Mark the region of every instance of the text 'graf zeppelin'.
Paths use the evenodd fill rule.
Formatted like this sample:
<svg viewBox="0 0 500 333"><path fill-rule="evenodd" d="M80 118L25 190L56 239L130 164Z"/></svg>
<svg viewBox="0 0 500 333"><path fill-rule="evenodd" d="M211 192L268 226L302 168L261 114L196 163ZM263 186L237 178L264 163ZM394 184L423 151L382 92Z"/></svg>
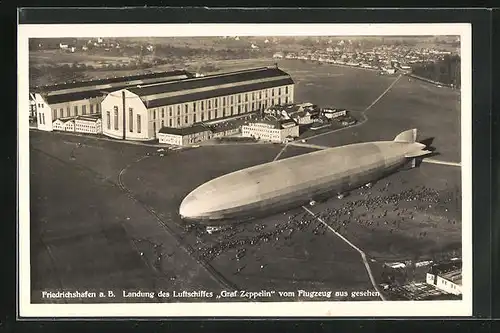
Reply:
<svg viewBox="0 0 500 333"><path fill-rule="evenodd" d="M307 290L285 291L266 290L256 291L239 290L235 291L229 291L223 290L219 292L215 292L202 290L192 291L165 291L123 291L115 293L114 291L99 292L79 291L59 291L55 292L42 291L42 298L47 299L70 299L93 298L113 298L138 299L166 299L170 298L175 299L215 299L219 300L228 299L244 299L251 300L276 299L284 299L288 298L299 299L320 299L351 298L362 298L379 297L379 292L369 290L359 291L343 291L339 290L333 291L315 291Z"/></svg>

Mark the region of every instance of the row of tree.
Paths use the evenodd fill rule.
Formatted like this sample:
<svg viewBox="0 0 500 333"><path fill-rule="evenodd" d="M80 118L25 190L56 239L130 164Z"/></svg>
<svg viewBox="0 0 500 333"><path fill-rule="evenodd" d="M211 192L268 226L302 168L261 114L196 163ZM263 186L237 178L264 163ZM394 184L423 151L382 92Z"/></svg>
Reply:
<svg viewBox="0 0 500 333"><path fill-rule="evenodd" d="M441 60L431 63L427 63L415 66L412 70L413 74L436 82L439 82L445 85L451 85L459 89L461 84L460 77L461 76L460 67L461 65L460 56L456 55L447 55Z"/></svg>

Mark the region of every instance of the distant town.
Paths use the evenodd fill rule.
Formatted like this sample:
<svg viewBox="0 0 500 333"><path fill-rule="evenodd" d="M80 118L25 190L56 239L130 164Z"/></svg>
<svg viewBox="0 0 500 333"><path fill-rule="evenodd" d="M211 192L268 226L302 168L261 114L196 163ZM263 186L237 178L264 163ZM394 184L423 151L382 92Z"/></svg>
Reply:
<svg viewBox="0 0 500 333"><path fill-rule="evenodd" d="M32 85L51 84L84 79L104 78L113 71L118 71L128 75L137 74L141 71L149 71L181 66L195 72L218 72L217 64L213 62L218 60L272 58L276 60L291 59L357 67L381 71L390 75L397 70L409 72L418 77L456 88L460 88L460 72L459 39L454 37L391 38L369 37L359 38L303 37L276 38L242 37L214 37L210 38L171 38L146 40L137 38L47 39L30 39L30 49L32 57L30 64ZM102 72L89 74L88 71Z"/></svg>
<svg viewBox="0 0 500 333"><path fill-rule="evenodd" d="M387 45L384 38L371 39L327 38L281 39L277 38L225 37L198 39L170 39L170 44L130 39L106 39L101 37L88 39L47 39L30 41L31 52L30 73L32 81L30 92L30 125L41 130L75 132L110 136L116 138L147 141L155 140L159 143L186 146L213 139L222 140L228 136L280 143L297 139L304 131L355 125L359 120L342 106L318 105L313 101L293 101L293 78L278 68L278 62L284 60L314 62L319 64L356 67L366 70L378 71L380 75L402 75L452 88L460 87L459 55L456 50L460 42L456 39L444 40L442 49L423 44L415 44L415 40L396 40ZM213 92L196 101L189 97L180 104L176 100L159 102L163 108L151 108L151 97L143 96L140 103L149 113L143 116L149 128L141 129L141 115L137 113L136 128L143 133L134 135L120 135L123 118L132 123L132 118L124 115L125 109L113 116L101 112L101 103L113 92L134 86L143 91L147 84L157 85L162 82L166 91L177 90L192 94L189 85L204 85ZM276 62L276 68L256 68L224 73L219 70L216 62L210 63L206 59L263 58ZM243 87L231 98L226 111L224 92L211 83L218 78L222 82L227 79L250 83L255 75L269 82L263 87ZM180 63L186 67L178 74L177 66L161 67L169 63ZM273 83L274 76L289 78L287 83ZM172 114L172 108L182 108L182 113ZM52 84L37 84L48 80ZM104 75L91 76L100 72Z"/></svg>

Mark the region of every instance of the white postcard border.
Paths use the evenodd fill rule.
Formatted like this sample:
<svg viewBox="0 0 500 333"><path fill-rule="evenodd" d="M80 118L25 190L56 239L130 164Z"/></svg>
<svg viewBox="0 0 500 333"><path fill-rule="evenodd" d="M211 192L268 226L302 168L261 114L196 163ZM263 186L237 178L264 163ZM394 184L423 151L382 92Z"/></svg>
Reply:
<svg viewBox="0 0 500 333"><path fill-rule="evenodd" d="M188 316L231 317L237 316L248 317L311 317L328 316L337 317L386 316L390 317L411 316L472 316L472 129L472 54L471 25L467 23L432 23L428 24L139 24L86 24L42 25L23 24L18 26L18 223L18 306L20 318L35 317L45 318L70 317L166 317ZM462 198L462 248L463 270L463 299L459 301L398 301L288 302L200 303L110 304L30 304L30 271L29 136L28 113L21 110L28 110L29 77L28 73L29 63L28 38L71 37L130 37L225 36L229 31L232 36L392 36L459 35L461 44L461 144Z"/></svg>

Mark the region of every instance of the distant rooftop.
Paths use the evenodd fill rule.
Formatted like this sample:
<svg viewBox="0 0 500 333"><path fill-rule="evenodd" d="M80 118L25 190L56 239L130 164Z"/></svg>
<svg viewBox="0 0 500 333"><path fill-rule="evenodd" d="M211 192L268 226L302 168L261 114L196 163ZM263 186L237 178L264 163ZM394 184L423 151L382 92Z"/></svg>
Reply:
<svg viewBox="0 0 500 333"><path fill-rule="evenodd" d="M77 88L100 85L108 84L119 83L126 81L141 80L146 79L166 77L180 75L185 75L189 77L194 77L194 74L185 70L173 70L175 71L170 71L147 73L125 76L112 77L108 78L100 79L96 79L83 81L69 82L65 82L51 85L37 86L31 86L30 90L38 92L44 92L68 89Z"/></svg>
<svg viewBox="0 0 500 333"><path fill-rule="evenodd" d="M462 266L462 261L460 260L454 260L456 261L452 261L436 264L431 267L430 272L432 274L442 276L447 273L449 272L453 272L459 270L461 270Z"/></svg>
<svg viewBox="0 0 500 333"><path fill-rule="evenodd" d="M190 127L181 128L177 128L163 127L159 130L159 133L177 135L181 135L181 136L210 131L207 128L201 125L197 124L194 125Z"/></svg>
<svg viewBox="0 0 500 333"><path fill-rule="evenodd" d="M42 89L38 91L43 95L48 104L55 104L78 100L95 98L104 96L111 92L133 86L135 87L142 84L162 83L170 81L182 80L193 77L191 73L186 71L178 70L177 71L165 72L122 77L109 79L80 82L71 85L65 86L60 85Z"/></svg>
<svg viewBox="0 0 500 333"><path fill-rule="evenodd" d="M443 274L439 276L458 285L462 285L462 271L461 269L457 269Z"/></svg>

